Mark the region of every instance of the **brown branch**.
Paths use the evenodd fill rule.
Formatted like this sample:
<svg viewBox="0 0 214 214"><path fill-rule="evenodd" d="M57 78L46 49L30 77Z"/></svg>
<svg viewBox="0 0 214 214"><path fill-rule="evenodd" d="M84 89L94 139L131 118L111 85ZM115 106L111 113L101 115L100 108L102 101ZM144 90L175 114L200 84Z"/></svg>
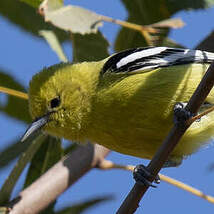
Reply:
<svg viewBox="0 0 214 214"><path fill-rule="evenodd" d="M175 123L169 134L163 142L163 143L153 158L150 162L147 167L148 171L153 175L153 178L149 179L152 182L157 175L160 170L163 166L163 165L167 160L170 154L181 138L185 132L191 124L191 120L182 125ZM191 114L196 114L201 105L204 101L212 88L214 84L214 61L209 67L207 71L202 80L187 104L186 108ZM139 205L138 205L141 199L149 187L135 183L134 187L131 190L119 209L118 208L117 214L131 214L135 212Z"/></svg>
<svg viewBox="0 0 214 214"><path fill-rule="evenodd" d="M21 192L18 197L13 200L10 204L11 210L10 214L33 214L37 213L45 208L53 201L70 186L91 169L95 167L107 156L110 151L107 149L99 145L88 144L84 146L78 146L70 155L66 156L43 175L38 179L31 185Z"/></svg>

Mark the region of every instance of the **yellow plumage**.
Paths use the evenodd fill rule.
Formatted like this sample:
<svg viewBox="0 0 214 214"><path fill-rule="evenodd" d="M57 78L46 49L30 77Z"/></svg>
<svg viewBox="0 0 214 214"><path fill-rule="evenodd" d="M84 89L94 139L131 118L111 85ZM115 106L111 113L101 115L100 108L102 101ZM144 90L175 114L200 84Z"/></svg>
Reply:
<svg viewBox="0 0 214 214"><path fill-rule="evenodd" d="M191 63L148 69L139 69L129 72L114 72L108 71L103 74L103 67L109 59L107 59L97 62L86 62L78 64L62 64L53 66L42 71L34 76L30 84L29 93L30 109L33 119L45 115L51 111L48 121L43 128L49 134L71 140L80 142L91 141L103 145L108 148L118 152L143 158L151 159L163 141L173 124L173 107L178 102L187 102L199 83L209 64ZM214 113L212 112L193 124L185 134L181 141L172 153L169 160L175 161L179 162L183 157L191 154L207 142L214 133L213 123ZM214 91L213 89L207 99L210 104L214 103ZM54 98L59 100L59 104L55 107L51 106L51 102Z"/></svg>

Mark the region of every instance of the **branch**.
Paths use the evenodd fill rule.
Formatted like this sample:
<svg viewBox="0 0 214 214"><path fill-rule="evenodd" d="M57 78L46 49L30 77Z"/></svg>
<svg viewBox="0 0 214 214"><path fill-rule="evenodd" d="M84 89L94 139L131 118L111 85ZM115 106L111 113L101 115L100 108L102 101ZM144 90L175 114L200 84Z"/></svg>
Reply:
<svg viewBox="0 0 214 214"><path fill-rule="evenodd" d="M152 182L159 172L168 158L170 154L186 131L191 124L191 120L182 125L180 124L175 124L161 146L156 153L153 158L150 162L147 167L148 171L153 175L153 178L149 179ZM214 84L214 61L209 67L205 75L187 104L186 109L187 110L194 115L196 114L201 105L204 101L212 88ZM131 214L135 212L139 205L138 205L141 199L149 187L135 183L134 187L133 187L117 212L117 214Z"/></svg>
<svg viewBox="0 0 214 214"><path fill-rule="evenodd" d="M214 203L214 197L203 193L203 192L193 187L182 182L172 178L159 173L160 180L161 180L167 183L177 187L186 191L192 193L192 194L204 199L211 203ZM123 165L117 164L111 161L104 159L99 165L99 169L103 170L116 169L120 169L129 171L133 171L135 167L136 166L130 165Z"/></svg>
<svg viewBox="0 0 214 214"><path fill-rule="evenodd" d="M0 92L10 95L24 99L28 99L28 95L26 93L22 92L12 89L0 86Z"/></svg>
<svg viewBox="0 0 214 214"><path fill-rule="evenodd" d="M70 155L64 157L61 161L56 164L43 175L32 184L20 193L18 197L13 200L10 204L11 210L10 214L35 214L47 207L53 201L70 186L74 183L91 169L96 167L107 155L111 151L101 146L96 144L96 145L89 144L84 146L79 145Z"/></svg>

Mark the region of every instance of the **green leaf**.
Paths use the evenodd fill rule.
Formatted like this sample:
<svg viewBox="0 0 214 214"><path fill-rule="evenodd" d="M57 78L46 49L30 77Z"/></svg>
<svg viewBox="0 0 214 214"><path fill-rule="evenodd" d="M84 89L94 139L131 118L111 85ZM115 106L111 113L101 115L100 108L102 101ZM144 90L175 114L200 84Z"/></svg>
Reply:
<svg viewBox="0 0 214 214"><path fill-rule="evenodd" d="M163 39L162 44L164 46L169 47L184 48L186 47L182 45L177 43L174 41L166 37L166 38Z"/></svg>
<svg viewBox="0 0 214 214"><path fill-rule="evenodd" d="M13 160L16 158L22 153L30 146L31 142L29 141L25 141L21 143L19 142L21 141L15 141L15 143L9 144L11 145L7 147L2 151L0 151L0 168L2 168L6 166L8 164Z"/></svg>
<svg viewBox="0 0 214 214"><path fill-rule="evenodd" d="M31 118L29 114L28 105L28 101L26 100L15 97L14 96L6 95L7 96L7 100L6 104L1 104L0 102L0 111L1 111L9 116L25 122L30 122L31 120ZM21 84L14 80L14 78L6 73L5 71L3 72L0 68L0 86L8 87L9 88L24 92L25 90L23 86Z"/></svg>
<svg viewBox="0 0 214 214"><path fill-rule="evenodd" d="M160 0L156 0L154 5L154 1L148 0L137 0L133 1L127 0L122 0L128 12L129 16L127 20L130 22L142 25L147 25L159 22L166 19L169 19L172 15L181 10L200 9L209 7L214 4L214 0L182 0L178 1L174 0L165 0L167 1ZM122 28L119 33L116 40L115 45L115 50L120 51L126 49L135 47L148 46L148 45L141 33L127 28ZM167 31L162 35L158 35L157 45L163 45L164 38L167 36Z"/></svg>
<svg viewBox="0 0 214 214"><path fill-rule="evenodd" d="M43 13L44 11L42 10L46 9L45 10L47 9L49 11L57 10L58 9L62 7L63 7L64 3L64 0L44 0L40 6L39 7L40 11L41 9Z"/></svg>
<svg viewBox="0 0 214 214"><path fill-rule="evenodd" d="M14 24L15 24L21 28L21 29L26 31L40 38L39 33L38 35L39 30L53 30L56 34L59 40L62 41L67 40L69 37L68 33L57 28L53 26L49 23L45 23L43 17L39 15L35 8L32 7L18 0L0 0L0 14L6 18ZM31 1L33 5L35 1L36 7L40 1L41 2L40 0L39 0L31 0Z"/></svg>
<svg viewBox="0 0 214 214"><path fill-rule="evenodd" d="M74 205L70 207L64 208L64 209L57 212L54 213L56 214L78 214L82 213L89 208L91 208L93 206L97 205L102 202L106 202L107 201L112 200L113 197L111 196L103 196L105 197L100 197L92 199L87 200L81 203Z"/></svg>
<svg viewBox="0 0 214 214"><path fill-rule="evenodd" d="M73 55L73 60L74 62L91 61L95 61L103 59L107 57L108 55L108 48L109 44L107 41L99 31L98 33L94 34L89 34L82 36L84 35L78 34L72 34Z"/></svg>
<svg viewBox="0 0 214 214"><path fill-rule="evenodd" d="M213 40L214 42L214 31L212 31L205 39L198 44L195 48L196 49L207 51L214 52L214 45Z"/></svg>
<svg viewBox="0 0 214 214"><path fill-rule="evenodd" d="M26 178L24 187L26 187L33 183L33 182L43 174L51 167L62 158L63 154L63 150L61 144L61 140L54 137L48 136L45 141L44 140L41 146L34 156L31 162L29 170Z"/></svg>
<svg viewBox="0 0 214 214"><path fill-rule="evenodd" d="M52 49L57 55L62 62L68 62L68 60L65 54L64 53L62 48L55 33L52 31L46 30L43 30L39 31L39 34L44 37L47 42Z"/></svg>
<svg viewBox="0 0 214 214"><path fill-rule="evenodd" d="M28 148L20 157L15 166L11 172L9 176L5 181L0 191L0 203L4 203L9 201L10 197L16 183L22 172L26 166L29 161L31 161L32 158L42 143L46 138L46 136L42 135L40 135L40 136L32 141L30 146Z"/></svg>
<svg viewBox="0 0 214 214"><path fill-rule="evenodd" d="M46 2L48 0L43 1L45 0L19 0L27 4L32 7L36 8L40 7L39 6L42 2ZM49 6L52 6L52 9L55 9L60 7L63 6L64 2L64 0L51 0L51 5Z"/></svg>
<svg viewBox="0 0 214 214"><path fill-rule="evenodd" d="M25 3L32 7L37 8L38 8L40 4L41 4L43 0L20 0L20 1Z"/></svg>
<svg viewBox="0 0 214 214"><path fill-rule="evenodd" d="M75 33L85 34L90 33L96 33L98 29L98 27L102 26L102 18L100 15L88 10L81 7L70 5L62 7L58 9L52 10L56 7L51 4L54 4L54 1L49 0L45 0L40 7L42 10L44 14L45 20L46 22L50 22L55 26L56 26L61 29Z"/></svg>

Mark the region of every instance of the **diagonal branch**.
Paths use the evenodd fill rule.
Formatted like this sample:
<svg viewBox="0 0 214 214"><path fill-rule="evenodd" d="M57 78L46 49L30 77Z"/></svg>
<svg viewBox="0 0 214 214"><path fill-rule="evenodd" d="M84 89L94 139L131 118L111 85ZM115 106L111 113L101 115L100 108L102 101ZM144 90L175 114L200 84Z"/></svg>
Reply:
<svg viewBox="0 0 214 214"><path fill-rule="evenodd" d="M88 144L84 146L79 145L70 155L64 157L61 161L56 164L37 180L31 185L21 192L18 197L13 200L10 204L11 210L10 214L35 214L39 212L45 208L70 186L74 183L91 169L95 167L107 156L110 151L104 147L97 145Z"/></svg>
<svg viewBox="0 0 214 214"><path fill-rule="evenodd" d="M153 158L150 162L147 167L148 171L154 176L149 180L152 182L159 172L168 158L170 154L186 131L191 124L191 120L182 125L175 123L170 132L157 152ZM196 114L201 105L205 100L207 96L212 88L214 84L214 61L209 67L207 71L194 93L190 99L186 107L187 110L194 115ZM149 187L135 183L134 187L133 187L117 212L117 214L131 214L135 212L139 205L138 205L141 199Z"/></svg>

